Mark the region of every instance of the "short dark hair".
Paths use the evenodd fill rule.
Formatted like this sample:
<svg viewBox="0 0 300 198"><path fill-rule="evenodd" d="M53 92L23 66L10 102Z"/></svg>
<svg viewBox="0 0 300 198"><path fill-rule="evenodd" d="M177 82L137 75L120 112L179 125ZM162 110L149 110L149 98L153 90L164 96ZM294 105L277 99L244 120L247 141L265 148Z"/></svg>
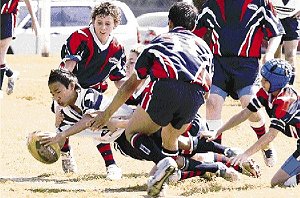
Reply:
<svg viewBox="0 0 300 198"><path fill-rule="evenodd" d="M173 22L174 26L174 27L181 26L188 30L193 30L195 27L197 16L198 12L196 7L192 5L185 2L177 2L173 4L169 11L169 15L168 16L169 20Z"/></svg>
<svg viewBox="0 0 300 198"><path fill-rule="evenodd" d="M74 82L76 86L75 89L79 89L80 87L77 77L71 72L65 69L60 68L62 69L57 69L51 70L48 81L48 86L53 83L58 82L62 84L67 88L71 82Z"/></svg>

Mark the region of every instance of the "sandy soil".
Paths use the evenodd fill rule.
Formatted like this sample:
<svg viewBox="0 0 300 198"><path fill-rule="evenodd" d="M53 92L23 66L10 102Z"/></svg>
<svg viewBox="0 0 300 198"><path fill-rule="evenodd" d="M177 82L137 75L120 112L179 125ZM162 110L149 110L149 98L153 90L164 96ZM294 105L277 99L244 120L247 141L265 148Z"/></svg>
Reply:
<svg viewBox="0 0 300 198"><path fill-rule="evenodd" d="M103 160L98 153L92 139L84 137L71 137L71 141L78 164L79 172L75 175L65 175L62 170L60 160L52 165L46 165L37 161L31 156L26 147L26 137L28 133L37 130L53 130L54 116L50 111L51 97L47 85L48 74L52 68L56 68L59 63L58 54L47 58L38 56L14 56L10 55L7 60L13 69L20 71L20 76L14 93L0 100L1 118L1 127L0 148L1 152L0 173L0 197L111 197L146 197L146 186L147 174L153 166L152 162L139 161L123 156L117 151L114 152L117 163L123 170L123 178L118 181L106 181L105 176L105 168ZM264 197L270 198L279 197L300 197L300 185L296 188L270 188L270 181L273 175L289 155L295 150L296 140L279 135L273 142L278 153L278 162L275 167L269 168L264 165L261 153L257 153L253 157L260 165L262 172L262 177L258 179L242 176L241 181L232 183L219 178L208 181L198 178L191 179L169 186L168 197L233 197L253 197L257 198ZM231 146L240 147L244 149L250 146L257 139L255 134L245 122L233 130L224 134L224 144ZM227 99L223 112L224 121L241 109L237 101ZM299 76L296 81L296 87L299 91L300 83ZM2 90L6 89L6 78ZM204 115L204 107L200 111ZM300 75L299 68L297 77Z"/></svg>

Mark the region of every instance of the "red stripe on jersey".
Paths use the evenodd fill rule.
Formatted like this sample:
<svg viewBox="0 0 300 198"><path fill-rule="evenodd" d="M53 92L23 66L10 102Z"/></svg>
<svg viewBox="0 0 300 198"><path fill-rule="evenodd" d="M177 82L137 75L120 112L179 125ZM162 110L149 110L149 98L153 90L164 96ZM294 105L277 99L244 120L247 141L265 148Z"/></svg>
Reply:
<svg viewBox="0 0 300 198"><path fill-rule="evenodd" d="M16 13L17 12L17 8L19 1L20 0L12 0L12 2L10 6L9 8L8 6L8 13Z"/></svg>
<svg viewBox="0 0 300 198"><path fill-rule="evenodd" d="M257 98L262 98L267 101L268 99L268 95L266 91L262 88L260 88L258 92L256 94Z"/></svg>
<svg viewBox="0 0 300 198"><path fill-rule="evenodd" d="M256 31L256 32L253 38L253 41L251 43L251 47L249 51L249 56L252 57L260 57L261 55L261 51L260 51L264 35L264 34L261 27Z"/></svg>
<svg viewBox="0 0 300 198"><path fill-rule="evenodd" d="M199 37L202 38L203 38L206 33L207 33L208 29L207 27L202 27L198 29L196 29L192 32Z"/></svg>
<svg viewBox="0 0 300 198"><path fill-rule="evenodd" d="M152 89L155 83L156 82L151 81L145 89L143 93L145 93L144 96L144 97L141 103L141 107L145 110L146 110L151 99L152 93Z"/></svg>
<svg viewBox="0 0 300 198"><path fill-rule="evenodd" d="M273 36L273 35L272 31L268 28L265 29L266 33L266 36L269 38Z"/></svg>
<svg viewBox="0 0 300 198"><path fill-rule="evenodd" d="M213 53L217 55L218 55L222 56L221 55L219 51L220 46L219 45L219 39L217 34L213 29L212 36L213 37L212 42L210 48L211 48Z"/></svg>
<svg viewBox="0 0 300 198"><path fill-rule="evenodd" d="M250 35L249 33L245 39L247 41L243 44L242 49L239 55L239 56L248 57L247 50L250 50L248 48L251 42L250 41Z"/></svg>
<svg viewBox="0 0 300 198"><path fill-rule="evenodd" d="M69 43L70 43L70 48L69 50L71 54L75 54L77 53L77 49L79 48L82 41L87 42L88 42L88 37L85 35L79 32L81 31L85 33L88 33L84 31L85 29L83 30L79 30L75 32L71 35Z"/></svg>
<svg viewBox="0 0 300 198"><path fill-rule="evenodd" d="M248 5L253 1L251 0L245 0L243 5L242 8L241 14L240 16L240 20L241 22L248 8Z"/></svg>
<svg viewBox="0 0 300 198"><path fill-rule="evenodd" d="M216 1L220 9L221 14L224 21L226 21L225 10L225 1L223 0L218 0Z"/></svg>
<svg viewBox="0 0 300 198"><path fill-rule="evenodd" d="M164 69L162 65L158 60L154 60L153 63L152 70L153 76L157 77L158 78L168 78L168 74L167 73Z"/></svg>
<svg viewBox="0 0 300 198"><path fill-rule="evenodd" d="M167 68L166 68L168 72L169 78L175 79L174 78L176 79L176 71L175 73L173 66L172 68L172 63L169 61L170 60L165 57L162 57L165 64Z"/></svg>
<svg viewBox="0 0 300 198"><path fill-rule="evenodd" d="M147 69L145 67L141 67L137 69L137 73L139 74L139 77L143 79L146 78L147 74Z"/></svg>
<svg viewBox="0 0 300 198"><path fill-rule="evenodd" d="M274 106L276 106L275 111L275 115L277 119L280 119L284 117L288 111L292 103L294 103L296 98L293 98L291 95L284 91L283 93L276 97L278 98L274 101L273 107Z"/></svg>
<svg viewBox="0 0 300 198"><path fill-rule="evenodd" d="M2 5L1 10L1 14L8 14L12 13L16 14L17 12L17 8L19 1L20 0L10 0L12 1L7 1L7 3L2 2L1 5ZM5 0L0 0L3 1ZM11 2L10 4L8 3Z"/></svg>

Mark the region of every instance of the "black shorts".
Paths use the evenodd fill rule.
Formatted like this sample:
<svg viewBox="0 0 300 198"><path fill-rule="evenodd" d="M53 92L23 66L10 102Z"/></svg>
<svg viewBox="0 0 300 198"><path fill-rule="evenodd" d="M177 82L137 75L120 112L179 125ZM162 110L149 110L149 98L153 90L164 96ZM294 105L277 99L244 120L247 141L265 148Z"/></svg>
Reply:
<svg viewBox="0 0 300 198"><path fill-rule="evenodd" d="M16 22L16 15L12 13L8 14L1 14L1 40L12 37L14 37L14 30Z"/></svg>
<svg viewBox="0 0 300 198"><path fill-rule="evenodd" d="M185 124L190 123L194 118L201 105L204 104L204 92L203 88L199 85L186 82L180 81L173 79L164 79L154 82L150 82L148 87L145 91L145 94L141 104L142 108L147 112L153 121L157 124L161 126L167 126L170 122L174 128L179 129Z"/></svg>
<svg viewBox="0 0 300 198"><path fill-rule="evenodd" d="M299 40L300 38L300 20L296 18L290 17L288 17L280 20L284 28L285 32L285 33L282 37L282 41L286 41Z"/></svg>

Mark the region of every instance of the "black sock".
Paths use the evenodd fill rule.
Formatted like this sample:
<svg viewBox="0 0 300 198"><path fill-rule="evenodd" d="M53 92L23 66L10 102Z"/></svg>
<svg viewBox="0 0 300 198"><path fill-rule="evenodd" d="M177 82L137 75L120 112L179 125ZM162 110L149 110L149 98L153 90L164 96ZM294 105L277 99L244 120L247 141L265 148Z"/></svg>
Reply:
<svg viewBox="0 0 300 198"><path fill-rule="evenodd" d="M181 171L180 174L180 181L190 178L198 176L201 176L205 174L201 171L197 170L198 171Z"/></svg>
<svg viewBox="0 0 300 198"><path fill-rule="evenodd" d="M215 173L219 169L217 164L213 163L205 163L191 159L189 159L185 158L185 166L181 169L189 171L196 171L196 170L200 171L204 174L206 172L210 172Z"/></svg>
<svg viewBox="0 0 300 198"><path fill-rule="evenodd" d="M4 76L6 69L5 67L7 66L5 64L1 64L3 65L0 65L1 72L0 77L0 90L2 90L2 87Z"/></svg>
<svg viewBox="0 0 300 198"><path fill-rule="evenodd" d="M179 151L177 150L173 151L163 148L162 151L163 154L169 157L171 157L175 159L176 159L179 153Z"/></svg>
<svg viewBox="0 0 300 198"><path fill-rule="evenodd" d="M6 75L7 77L11 77L13 74L13 72L10 68L6 67Z"/></svg>
<svg viewBox="0 0 300 198"><path fill-rule="evenodd" d="M111 147L109 143L101 143L97 145L97 148L103 158L105 162L105 166L107 167L112 164L115 164L115 162L112 152Z"/></svg>
<svg viewBox="0 0 300 198"><path fill-rule="evenodd" d="M216 153L224 154L226 148L229 148L227 147L226 147L218 143L214 142L207 142L205 138L201 138L203 139L198 139L198 142L194 151L196 153L210 152L209 151ZM195 140L194 142L196 142Z"/></svg>
<svg viewBox="0 0 300 198"><path fill-rule="evenodd" d="M133 135L131 139L131 146L139 151L142 158L147 160L152 161L157 164L159 161L166 157L162 152L160 149L150 137L141 133L137 133Z"/></svg>

